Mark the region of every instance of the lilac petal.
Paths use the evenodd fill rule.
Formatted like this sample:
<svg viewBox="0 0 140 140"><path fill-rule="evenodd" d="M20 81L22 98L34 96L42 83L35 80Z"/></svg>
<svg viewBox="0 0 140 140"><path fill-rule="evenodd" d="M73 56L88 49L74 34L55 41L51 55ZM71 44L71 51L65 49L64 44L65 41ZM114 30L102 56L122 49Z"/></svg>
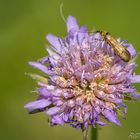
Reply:
<svg viewBox="0 0 140 140"><path fill-rule="evenodd" d="M37 62L29 62L30 65L38 69L47 74L50 74L50 72L47 67Z"/></svg>
<svg viewBox="0 0 140 140"><path fill-rule="evenodd" d="M114 96L116 95L111 94L107 95L102 91L97 91L96 94L97 97L109 102L118 103L116 104L122 103L122 99L119 99Z"/></svg>
<svg viewBox="0 0 140 140"><path fill-rule="evenodd" d="M122 105L124 109L123 110L124 116L127 112L127 106L123 103L119 104L117 107L119 110Z"/></svg>
<svg viewBox="0 0 140 140"><path fill-rule="evenodd" d="M101 109L98 105L97 107L95 107L96 114L100 114L102 110Z"/></svg>
<svg viewBox="0 0 140 140"><path fill-rule="evenodd" d="M128 48L127 46L127 49L130 53L131 54L131 58L132 58L136 55L136 51L132 45L133 44L127 44Z"/></svg>
<svg viewBox="0 0 140 140"><path fill-rule="evenodd" d="M84 129L87 129L88 125L88 122L85 122L84 125Z"/></svg>
<svg viewBox="0 0 140 140"><path fill-rule="evenodd" d="M64 124L64 122L62 118L58 116L53 116L51 121L53 122L51 123L62 125Z"/></svg>
<svg viewBox="0 0 140 140"><path fill-rule="evenodd" d="M49 60L52 66L56 66L58 62L58 60L60 57L57 53L56 55L56 51L55 53L52 49L49 48L46 48L47 51L49 55Z"/></svg>
<svg viewBox="0 0 140 140"><path fill-rule="evenodd" d="M101 38L100 32L99 34L98 32L94 34L92 38L94 40L99 40L100 42Z"/></svg>
<svg viewBox="0 0 140 140"><path fill-rule="evenodd" d="M134 63L136 62L133 62L131 63L127 65L126 65L124 70L130 72L130 73L133 72L134 68L136 68L138 66Z"/></svg>
<svg viewBox="0 0 140 140"><path fill-rule="evenodd" d="M28 112L31 112L37 109L42 109L50 105L51 103L52 102L46 99L42 99L40 100L34 101L29 103L24 106L26 108L30 111Z"/></svg>
<svg viewBox="0 0 140 140"><path fill-rule="evenodd" d="M98 116L98 112L94 111L93 117L96 118Z"/></svg>
<svg viewBox="0 0 140 140"><path fill-rule="evenodd" d="M131 82L134 83L140 83L140 75L135 75L131 77Z"/></svg>
<svg viewBox="0 0 140 140"><path fill-rule="evenodd" d="M47 47L46 48L46 49L50 57L49 56L49 60L51 56L51 58L55 58L53 59L58 60L60 57L58 54L51 49Z"/></svg>
<svg viewBox="0 0 140 140"><path fill-rule="evenodd" d="M118 125L121 125L119 120L116 118L115 114L106 109L102 112L105 117L106 118L111 122L112 122Z"/></svg>
<svg viewBox="0 0 140 140"><path fill-rule="evenodd" d="M62 92L62 96L67 99L70 98L72 98L74 96L73 93L69 92Z"/></svg>
<svg viewBox="0 0 140 140"><path fill-rule="evenodd" d="M96 121L96 123L102 126L106 126L107 124L107 123L99 121Z"/></svg>
<svg viewBox="0 0 140 140"><path fill-rule="evenodd" d="M71 118L72 119L74 115L74 113L73 109L72 109L69 114L69 118Z"/></svg>
<svg viewBox="0 0 140 140"><path fill-rule="evenodd" d="M63 90L59 89L61 88L58 89L59 88L55 89L56 90L51 92L53 93L51 93L53 96L60 97ZM52 88L52 90L53 90L53 89Z"/></svg>
<svg viewBox="0 0 140 140"><path fill-rule="evenodd" d="M82 124L76 123L78 124L71 124L69 125L73 127L74 128L78 128L76 129L81 128Z"/></svg>
<svg viewBox="0 0 140 140"><path fill-rule="evenodd" d="M90 113L85 113L84 116L84 121L85 121L90 117Z"/></svg>
<svg viewBox="0 0 140 140"><path fill-rule="evenodd" d="M119 98L114 99L110 98L105 98L106 101L118 104L120 104L124 101L121 99L117 99Z"/></svg>
<svg viewBox="0 0 140 140"><path fill-rule="evenodd" d="M40 96L43 97L51 97L53 95L45 88L41 88L37 90L40 92Z"/></svg>
<svg viewBox="0 0 140 140"><path fill-rule="evenodd" d="M84 41L84 38L88 37L88 33L86 33L87 27L85 26L83 26L79 29L78 34L78 41L81 46L83 39Z"/></svg>
<svg viewBox="0 0 140 140"><path fill-rule="evenodd" d="M48 57L44 57L39 60L40 63L43 64L46 62L49 62L49 57L47 56Z"/></svg>
<svg viewBox="0 0 140 140"><path fill-rule="evenodd" d="M64 104L63 100L57 100L52 103L56 106L60 106Z"/></svg>
<svg viewBox="0 0 140 140"><path fill-rule="evenodd" d="M63 119L66 123L68 120L69 114L65 114L64 116L63 114Z"/></svg>
<svg viewBox="0 0 140 140"><path fill-rule="evenodd" d="M48 59L50 60L50 64L52 68L57 65L58 61L51 57Z"/></svg>
<svg viewBox="0 0 140 140"><path fill-rule="evenodd" d="M126 80L127 77L129 77L128 73L124 72L120 72L119 74L113 76L115 77L111 78L113 77L109 78L109 84L115 84L120 83Z"/></svg>
<svg viewBox="0 0 140 140"><path fill-rule="evenodd" d="M87 26L83 26L79 29L79 33L80 32L86 33L87 29Z"/></svg>
<svg viewBox="0 0 140 140"><path fill-rule="evenodd" d="M53 115L59 112L60 110L60 108L58 107L53 107L49 109L46 113L49 115Z"/></svg>
<svg viewBox="0 0 140 140"><path fill-rule="evenodd" d="M137 92L132 92L131 95L135 98L140 98L140 94L135 93Z"/></svg>
<svg viewBox="0 0 140 140"><path fill-rule="evenodd" d="M79 28L77 22L76 18L72 16L68 16L67 21L67 31L69 32L73 30L78 31Z"/></svg>
<svg viewBox="0 0 140 140"><path fill-rule="evenodd" d="M53 47L55 51L60 52L61 52L61 47L60 38L57 37L51 34L48 34L46 37L46 38Z"/></svg>
<svg viewBox="0 0 140 140"><path fill-rule="evenodd" d="M76 105L82 106L84 101L83 97L81 96L80 96L76 98Z"/></svg>
<svg viewBox="0 0 140 140"><path fill-rule="evenodd" d="M67 105L72 108L73 107L75 106L75 101L72 99L69 100Z"/></svg>
<svg viewBox="0 0 140 140"><path fill-rule="evenodd" d="M37 82L37 83L39 86L47 88L49 86L46 84L41 82Z"/></svg>

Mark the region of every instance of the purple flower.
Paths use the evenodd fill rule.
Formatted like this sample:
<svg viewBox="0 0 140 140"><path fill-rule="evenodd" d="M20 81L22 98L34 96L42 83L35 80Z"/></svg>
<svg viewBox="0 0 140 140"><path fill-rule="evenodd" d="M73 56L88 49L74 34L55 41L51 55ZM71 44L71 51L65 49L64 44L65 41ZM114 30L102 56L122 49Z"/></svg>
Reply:
<svg viewBox="0 0 140 140"><path fill-rule="evenodd" d="M30 65L40 70L46 74L45 78L42 76L32 75L38 82L38 99L25 105L29 112L29 113L33 113L42 111L50 116L50 125L63 125L65 122L76 128L87 128L88 125L94 126L97 125L105 125L109 122L115 123L116 125L120 125L120 121L118 119L119 114L124 116L127 112L126 110L126 106L124 103L125 100L135 100L140 97L132 83L140 83L140 75L135 75L134 70L136 65L133 59L136 55L136 52L132 45L118 39L118 43L119 42L130 52L131 56L131 60L128 62L123 61L119 56L115 54L113 48L109 44L104 41L99 33L88 33L86 26L79 27L75 18L70 15L67 19L67 27L68 35L64 38L60 38L55 36L49 33L46 38L50 42L51 46L47 48L48 56L43 58L38 62L29 62Z"/></svg>

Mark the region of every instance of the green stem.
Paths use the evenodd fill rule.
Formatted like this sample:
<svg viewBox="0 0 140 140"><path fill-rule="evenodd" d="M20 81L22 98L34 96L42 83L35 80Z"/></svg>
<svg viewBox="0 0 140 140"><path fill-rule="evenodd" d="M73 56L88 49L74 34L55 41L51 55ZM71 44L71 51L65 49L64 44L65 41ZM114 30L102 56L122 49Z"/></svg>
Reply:
<svg viewBox="0 0 140 140"><path fill-rule="evenodd" d="M83 135L83 140L87 140L88 136L88 128L87 128L82 131Z"/></svg>
<svg viewBox="0 0 140 140"><path fill-rule="evenodd" d="M91 140L97 140L97 126L96 128L92 127L91 130Z"/></svg>

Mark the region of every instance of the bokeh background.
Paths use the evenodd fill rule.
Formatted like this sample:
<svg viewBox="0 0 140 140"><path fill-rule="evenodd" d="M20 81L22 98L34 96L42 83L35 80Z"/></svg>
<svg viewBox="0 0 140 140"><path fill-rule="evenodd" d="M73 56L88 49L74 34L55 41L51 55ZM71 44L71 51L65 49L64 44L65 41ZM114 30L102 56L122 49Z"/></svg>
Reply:
<svg viewBox="0 0 140 140"><path fill-rule="evenodd" d="M26 64L30 60L35 60L46 55L45 47L46 43L45 37L47 33L52 33L58 36L66 36L66 26L60 15L60 5L62 2L64 6L63 8L64 16L72 15L76 17L80 25L86 24L89 29L104 30L111 32L114 36L129 40L135 47L138 52L140 52L140 0L66 0L0 0L0 140L72 140L81 140L82 136L80 130L76 130L68 126L60 127L49 127L48 125L46 116L42 113L33 115L28 115L26 110L22 107L29 101L36 99L36 94L31 92L36 86L36 83L31 79L25 75L25 72L32 72L36 71ZM109 126L100 128L98 132L98 140L125 140L130 139L129 136L131 132L140 132L140 102L132 103L133 104L128 103L128 114L126 120L121 119L122 125L120 127L110 124ZM136 70L136 73L140 73L140 62L138 57L137 62L139 66ZM137 87L140 92L140 87L137 83Z"/></svg>

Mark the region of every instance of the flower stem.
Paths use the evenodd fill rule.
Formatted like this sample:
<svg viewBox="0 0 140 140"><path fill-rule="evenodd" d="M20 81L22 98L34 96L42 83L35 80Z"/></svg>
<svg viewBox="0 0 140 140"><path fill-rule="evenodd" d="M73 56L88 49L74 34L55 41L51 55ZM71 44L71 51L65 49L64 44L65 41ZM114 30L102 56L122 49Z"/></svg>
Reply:
<svg viewBox="0 0 140 140"><path fill-rule="evenodd" d="M87 140L88 136L88 127L82 131L83 135L83 140Z"/></svg>
<svg viewBox="0 0 140 140"><path fill-rule="evenodd" d="M91 130L91 140L97 140L97 126L96 128L92 127Z"/></svg>

